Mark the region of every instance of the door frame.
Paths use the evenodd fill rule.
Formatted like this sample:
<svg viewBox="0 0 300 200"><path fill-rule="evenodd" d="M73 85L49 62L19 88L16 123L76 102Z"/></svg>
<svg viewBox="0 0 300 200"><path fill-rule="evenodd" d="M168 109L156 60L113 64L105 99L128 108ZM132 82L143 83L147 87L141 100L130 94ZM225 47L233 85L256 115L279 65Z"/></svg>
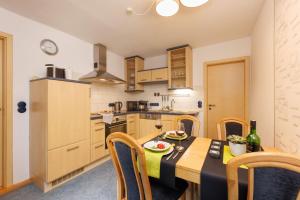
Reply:
<svg viewBox="0 0 300 200"><path fill-rule="evenodd" d="M4 54L3 58L4 62L3 67L3 108L2 107L3 113L3 183L2 187L5 188L12 184L13 174L12 150L13 119L12 101L13 81L13 36L6 33L0 32L0 37L4 42Z"/></svg>
<svg viewBox="0 0 300 200"><path fill-rule="evenodd" d="M225 64L236 63L243 62L245 66L245 85L244 83L245 90L244 88L245 94L245 120L248 121L249 119L249 93L250 67L249 68L250 62L250 58L249 56L246 56L242 57L232 58L219 60L206 62L204 64L204 136L207 137L208 135L208 128L207 124L208 122L207 118L208 114L208 103L207 105L208 99L208 92L207 88L208 84L207 82L208 80L207 75L208 77L208 67Z"/></svg>

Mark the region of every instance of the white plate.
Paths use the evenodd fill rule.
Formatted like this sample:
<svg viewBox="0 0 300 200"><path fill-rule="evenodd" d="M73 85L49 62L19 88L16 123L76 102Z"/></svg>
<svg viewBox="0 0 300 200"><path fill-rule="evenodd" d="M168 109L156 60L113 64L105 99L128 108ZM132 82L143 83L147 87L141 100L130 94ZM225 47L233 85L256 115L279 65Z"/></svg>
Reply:
<svg viewBox="0 0 300 200"><path fill-rule="evenodd" d="M159 142L154 141L150 141L144 144L144 148L148 149L152 151L161 152L165 151L170 148L171 144L163 141L157 141ZM164 144L165 146L165 148L164 149L152 148L155 147L159 144Z"/></svg>

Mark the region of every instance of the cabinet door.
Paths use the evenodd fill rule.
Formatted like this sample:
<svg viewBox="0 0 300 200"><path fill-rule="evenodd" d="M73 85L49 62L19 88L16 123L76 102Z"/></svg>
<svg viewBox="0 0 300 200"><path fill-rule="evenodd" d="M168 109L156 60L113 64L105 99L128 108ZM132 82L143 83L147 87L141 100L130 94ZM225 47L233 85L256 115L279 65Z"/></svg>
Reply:
<svg viewBox="0 0 300 200"><path fill-rule="evenodd" d="M70 144L72 144L82 140L88 139L90 134L90 85L86 84L82 84L69 82L59 81L48 81L48 150L54 149L60 147Z"/></svg>
<svg viewBox="0 0 300 200"><path fill-rule="evenodd" d="M90 162L90 144L89 140L86 140L81 142L73 144L60 148L52 150L48 152L48 159L47 164L48 162L47 171L47 181L50 182L60 177L69 173L86 165Z"/></svg>
<svg viewBox="0 0 300 200"><path fill-rule="evenodd" d="M152 70L152 81L167 81L168 79L168 69L166 68L162 68L164 69L160 69Z"/></svg>
<svg viewBox="0 0 300 200"><path fill-rule="evenodd" d="M172 130L174 130L174 122L172 121L166 120L162 120L163 127L162 128L163 133L164 132Z"/></svg>
<svg viewBox="0 0 300 200"><path fill-rule="evenodd" d="M155 128L156 120L142 119L140 119L140 137L143 137L149 134L156 133L160 132L159 131L159 130Z"/></svg>
<svg viewBox="0 0 300 200"><path fill-rule="evenodd" d="M146 82L150 82L151 80L151 70L147 70L149 71L142 71L138 72L138 81L139 83Z"/></svg>

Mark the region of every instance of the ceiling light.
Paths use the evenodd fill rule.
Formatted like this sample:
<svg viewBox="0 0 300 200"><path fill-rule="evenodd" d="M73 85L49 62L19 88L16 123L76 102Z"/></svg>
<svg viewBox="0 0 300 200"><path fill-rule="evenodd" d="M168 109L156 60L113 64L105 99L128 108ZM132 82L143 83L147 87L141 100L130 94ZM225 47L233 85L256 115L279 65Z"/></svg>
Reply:
<svg viewBox="0 0 300 200"><path fill-rule="evenodd" d="M195 7L200 6L208 2L208 0L180 0L180 1L184 6L189 7Z"/></svg>
<svg viewBox="0 0 300 200"><path fill-rule="evenodd" d="M171 16L177 13L179 9L179 1L177 0L158 0L156 3L156 10L159 15L164 16Z"/></svg>

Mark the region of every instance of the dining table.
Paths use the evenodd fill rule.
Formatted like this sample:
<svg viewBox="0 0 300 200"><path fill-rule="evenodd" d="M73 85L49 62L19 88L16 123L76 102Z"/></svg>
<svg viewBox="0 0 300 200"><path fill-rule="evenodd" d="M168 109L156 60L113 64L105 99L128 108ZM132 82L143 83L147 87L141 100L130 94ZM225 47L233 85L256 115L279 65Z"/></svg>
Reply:
<svg viewBox="0 0 300 200"><path fill-rule="evenodd" d="M186 150L180 158L176 163L175 170L175 176L184 180L190 183L187 193L187 199L199 199L198 191L194 186L201 183L201 172L208 152L212 141L212 139L203 137L196 137L190 146ZM160 135L162 133L153 133L145 136L139 139L138 138L138 143L142 145L147 142ZM264 151L273 152L279 151L274 148L270 147L263 147Z"/></svg>

